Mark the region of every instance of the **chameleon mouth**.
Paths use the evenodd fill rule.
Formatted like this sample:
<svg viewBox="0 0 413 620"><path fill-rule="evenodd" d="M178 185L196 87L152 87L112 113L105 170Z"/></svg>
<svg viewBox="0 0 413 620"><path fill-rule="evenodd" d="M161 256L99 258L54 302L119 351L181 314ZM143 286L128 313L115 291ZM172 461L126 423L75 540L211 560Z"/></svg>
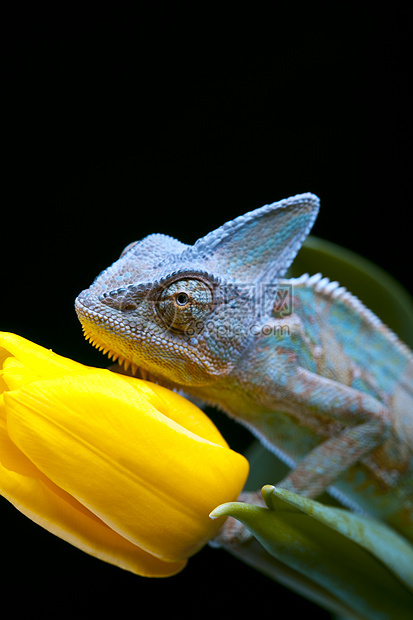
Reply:
<svg viewBox="0 0 413 620"><path fill-rule="evenodd" d="M165 387L171 387L171 383L163 380L141 367L127 359L125 357L113 350L93 333L89 331L86 327L82 326L83 333L86 340L87 341L98 350L108 357L114 363L108 368L113 372L156 383Z"/></svg>

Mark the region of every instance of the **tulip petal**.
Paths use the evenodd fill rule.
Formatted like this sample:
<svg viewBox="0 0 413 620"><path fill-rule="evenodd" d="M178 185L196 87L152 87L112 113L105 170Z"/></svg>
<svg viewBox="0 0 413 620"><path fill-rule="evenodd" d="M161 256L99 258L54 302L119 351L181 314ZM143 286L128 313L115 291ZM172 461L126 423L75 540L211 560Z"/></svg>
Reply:
<svg viewBox="0 0 413 620"><path fill-rule="evenodd" d="M5 385L4 390L1 391L18 389L23 385L40 378L38 374L37 376L33 371L29 369L20 361L13 357L9 357L4 360L1 375Z"/></svg>
<svg viewBox="0 0 413 620"><path fill-rule="evenodd" d="M35 376L50 377L69 372L89 372L89 367L83 365L70 359L61 356L45 348L15 334L6 332L0 332L0 368L5 359L11 356L22 362L27 369L33 372Z"/></svg>
<svg viewBox="0 0 413 620"><path fill-rule="evenodd" d="M7 389L12 390L37 379L62 375L68 372L84 373L95 372L95 369L58 355L15 334L0 331L0 365L3 369L2 377L5 385L0 383L0 394ZM168 417L195 433L219 445L228 447L227 443L211 420L186 398L168 389L151 382L119 374L118 378L126 382L141 394L146 396L153 406Z"/></svg>
<svg viewBox="0 0 413 620"><path fill-rule="evenodd" d="M155 409L184 428L201 437L228 449L228 444L209 417L188 399L173 391L149 381L146 381L123 375L116 375L120 378L125 381L135 390L145 397Z"/></svg>
<svg viewBox="0 0 413 620"><path fill-rule="evenodd" d="M248 463L241 455L196 435L160 413L131 385L108 371L61 377L32 383L16 392L5 393L9 435L13 442L48 478L75 498L119 534L153 555L170 562L182 561L200 549L216 532L219 526L208 519L208 514L218 503L236 498L241 490L248 472ZM195 479L202 491L194 506L193 488ZM194 462L199 468L194 476Z"/></svg>
<svg viewBox="0 0 413 620"><path fill-rule="evenodd" d="M6 426L5 409L2 397L0 395L0 493L20 511L42 527L85 552L97 558L142 576L155 577L167 577L175 574L184 568L186 561L169 563L161 560L146 552L121 536L110 528L69 494L57 486L33 465L27 458L9 439Z"/></svg>

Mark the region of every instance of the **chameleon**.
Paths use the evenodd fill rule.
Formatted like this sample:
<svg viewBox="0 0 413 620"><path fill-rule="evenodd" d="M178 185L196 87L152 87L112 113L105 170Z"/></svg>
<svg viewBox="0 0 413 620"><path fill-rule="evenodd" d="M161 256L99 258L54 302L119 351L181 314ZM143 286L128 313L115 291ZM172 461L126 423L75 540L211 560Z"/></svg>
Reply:
<svg viewBox="0 0 413 620"><path fill-rule="evenodd" d="M288 475L276 485L312 499L327 491L338 497L344 506L386 521L409 540L413 541L413 353L375 314L345 288L319 274L287 278L286 273L317 218L320 200L313 193L304 193L255 209L228 222L189 246L165 234L151 234L126 246L120 257L78 295L74 305L87 340L138 377L159 383L217 407L246 426L263 444L289 465Z"/></svg>

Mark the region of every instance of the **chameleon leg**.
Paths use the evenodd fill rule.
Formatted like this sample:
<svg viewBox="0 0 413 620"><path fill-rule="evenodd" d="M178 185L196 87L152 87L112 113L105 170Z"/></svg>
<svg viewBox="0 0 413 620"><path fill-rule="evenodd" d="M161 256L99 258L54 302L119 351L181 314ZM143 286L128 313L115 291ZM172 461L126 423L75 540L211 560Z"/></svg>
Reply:
<svg viewBox="0 0 413 620"><path fill-rule="evenodd" d="M345 471L361 458L383 443L387 436L390 425L389 412L381 402L368 394L299 368L292 382L290 397L292 402L298 407L301 416L317 414L325 418L339 422L342 426L338 432L323 441L305 456L278 486L309 497L315 497L321 493Z"/></svg>
<svg viewBox="0 0 413 620"><path fill-rule="evenodd" d="M320 443L299 461L297 465L277 486L308 497L317 497L344 472L361 458L383 443L386 438L389 427L389 413L383 404L372 396L331 380L298 368L287 387L285 399L291 412L295 412L296 418L304 420L311 417L321 420L338 421L338 431ZM243 544L252 537L241 523L229 518L215 541L216 545L229 546ZM264 506L260 491L253 493L243 493L238 500L258 505ZM271 444L276 438L266 436ZM279 400L274 409L279 408Z"/></svg>
<svg viewBox="0 0 413 620"><path fill-rule="evenodd" d="M381 443L382 432L378 424L373 421L344 430L339 436L330 438L309 453L277 486L308 497L313 498L322 493L343 472L360 458Z"/></svg>

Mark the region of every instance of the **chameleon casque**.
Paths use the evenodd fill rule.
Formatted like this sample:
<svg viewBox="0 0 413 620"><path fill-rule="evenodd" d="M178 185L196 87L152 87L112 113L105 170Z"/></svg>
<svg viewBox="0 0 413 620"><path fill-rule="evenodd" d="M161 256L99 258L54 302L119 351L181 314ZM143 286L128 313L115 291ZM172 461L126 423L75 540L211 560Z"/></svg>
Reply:
<svg viewBox="0 0 413 620"><path fill-rule="evenodd" d="M318 215L319 199L308 192L256 209L227 223L189 246L164 234L152 234L126 247L120 258L98 276L91 286L76 298L76 310L87 339L141 377L156 381L217 406L249 428L264 444L292 468L284 480L268 482L312 498L327 490L338 492L343 502L384 520L413 541L413 354L374 314L344 288L318 274L286 280L284 276ZM287 294L290 303L278 307Z"/></svg>

